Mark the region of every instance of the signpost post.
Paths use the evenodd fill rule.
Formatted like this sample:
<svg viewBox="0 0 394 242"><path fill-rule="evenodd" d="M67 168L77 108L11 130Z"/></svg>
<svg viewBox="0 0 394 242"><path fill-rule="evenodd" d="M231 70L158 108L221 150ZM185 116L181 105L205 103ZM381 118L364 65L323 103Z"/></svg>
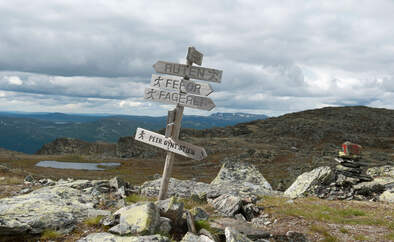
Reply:
<svg viewBox="0 0 394 242"><path fill-rule="evenodd" d="M201 83L190 80L190 78L220 83L223 71L209 68L193 66L193 64L202 65L203 54L199 52L193 47L189 47L186 59L187 59L186 65L161 61L156 62L153 66L156 72L169 75L159 75L153 74L151 80L151 87L145 89L144 98L148 100L172 104L176 104L176 108L168 112L167 124L166 128L165 135L158 134L141 128L137 128L135 138L137 140L166 150L167 152L158 200L166 199L167 195L169 179L171 175L175 154L179 154L197 160L201 160L207 157L206 151L203 148L178 140L183 114L184 106L204 110L211 110L216 106L211 99L206 96L213 92L212 87L206 83Z"/></svg>

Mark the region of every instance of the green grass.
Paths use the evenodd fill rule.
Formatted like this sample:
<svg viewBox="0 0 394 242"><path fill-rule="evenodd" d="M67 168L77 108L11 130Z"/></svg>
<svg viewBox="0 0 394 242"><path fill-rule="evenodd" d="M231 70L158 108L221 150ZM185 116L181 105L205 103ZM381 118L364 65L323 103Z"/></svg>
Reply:
<svg viewBox="0 0 394 242"><path fill-rule="evenodd" d="M0 177L0 185L7 185L22 184L24 180L23 178L19 177L12 176L10 177Z"/></svg>
<svg viewBox="0 0 394 242"><path fill-rule="evenodd" d="M340 232L346 234L350 233L349 232L348 230L343 227L339 229Z"/></svg>
<svg viewBox="0 0 394 242"><path fill-rule="evenodd" d="M200 229L204 229L211 233L214 237L218 237L218 235L220 232L219 230L211 227L209 221L205 220L201 220L199 221L195 221L196 230L199 231Z"/></svg>
<svg viewBox="0 0 394 242"><path fill-rule="evenodd" d="M100 220L105 216L98 215L100 216L95 217L91 217L86 219L84 222L86 225L95 227L100 226Z"/></svg>
<svg viewBox="0 0 394 242"><path fill-rule="evenodd" d="M392 232L384 236L385 239L389 241L394 241L394 232Z"/></svg>
<svg viewBox="0 0 394 242"><path fill-rule="evenodd" d="M316 232L320 234L324 237L323 241L326 242L339 242L339 240L334 236L329 233L327 228L324 227L320 225L312 224L314 225L311 225L310 229L312 232Z"/></svg>
<svg viewBox="0 0 394 242"><path fill-rule="evenodd" d="M41 239L45 240L49 240L58 238L62 236L60 233L54 230L53 230L47 229L49 230L46 230L42 233L41 238Z"/></svg>
<svg viewBox="0 0 394 242"><path fill-rule="evenodd" d="M380 208L372 209L367 206L345 201L329 201L311 197L309 198L304 198L295 200L294 203L286 203L287 198L279 197L264 197L258 204L268 208L265 210L278 216L289 216L298 217L313 221L317 221L340 224L359 225L357 224L365 225L384 226L390 229L394 229L394 222L385 218L387 210ZM394 216L393 212L390 213Z"/></svg>
<svg viewBox="0 0 394 242"><path fill-rule="evenodd" d="M358 234L354 235L354 238L358 241L366 241L369 239L367 237L361 234Z"/></svg>

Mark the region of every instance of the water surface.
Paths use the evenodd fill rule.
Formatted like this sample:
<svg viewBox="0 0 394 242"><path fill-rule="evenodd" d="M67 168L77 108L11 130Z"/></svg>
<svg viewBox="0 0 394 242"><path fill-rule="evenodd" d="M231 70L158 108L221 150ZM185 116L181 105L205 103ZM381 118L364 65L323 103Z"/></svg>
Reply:
<svg viewBox="0 0 394 242"><path fill-rule="evenodd" d="M103 168L97 166L105 166L109 168L117 166L120 166L120 163L89 163L69 162L49 161L40 161L34 166L43 167L54 168L63 169L67 169L88 170L106 170Z"/></svg>

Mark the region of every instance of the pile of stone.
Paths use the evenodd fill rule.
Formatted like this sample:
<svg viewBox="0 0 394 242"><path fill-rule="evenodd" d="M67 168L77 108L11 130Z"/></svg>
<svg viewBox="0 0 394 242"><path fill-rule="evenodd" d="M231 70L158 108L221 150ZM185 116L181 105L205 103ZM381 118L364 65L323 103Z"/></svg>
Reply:
<svg viewBox="0 0 394 242"><path fill-rule="evenodd" d="M363 174L363 170L365 169L361 168L366 166L366 164L362 163L361 163L359 159L354 159L342 157L336 157L335 159L339 164L335 166L338 176L337 181L348 182L354 185L361 182L365 182L372 181L372 177L369 176L365 174Z"/></svg>

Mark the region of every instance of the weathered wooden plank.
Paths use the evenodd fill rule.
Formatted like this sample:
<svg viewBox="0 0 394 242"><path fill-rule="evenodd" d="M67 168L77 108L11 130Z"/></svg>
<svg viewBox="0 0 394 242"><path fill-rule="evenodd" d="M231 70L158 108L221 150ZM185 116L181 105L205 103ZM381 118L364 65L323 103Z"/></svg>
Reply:
<svg viewBox="0 0 394 242"><path fill-rule="evenodd" d="M207 157L205 149L201 147L194 145L188 143L183 141L178 140L174 140L170 138L167 138L163 135L155 133L151 131L140 128L137 128L136 132L135 139L136 140L158 147L168 151L188 157L197 160L201 160Z"/></svg>
<svg viewBox="0 0 394 242"><path fill-rule="evenodd" d="M179 76L163 75L152 74L151 83L151 87L163 89L175 90L179 90L180 88L180 91L186 93L199 95L203 96L207 96L214 91L209 83L201 83L190 80L186 80Z"/></svg>
<svg viewBox="0 0 394 242"><path fill-rule="evenodd" d="M188 62L194 63L200 66L201 66L203 58L203 54L195 49L194 47L189 47L188 50L187 56L186 58Z"/></svg>
<svg viewBox="0 0 394 242"><path fill-rule="evenodd" d="M179 104L183 106L204 110L211 110L216 106L211 99L207 97L199 96L191 94L177 92L160 89L152 88L146 88L144 98L148 100L165 103L172 104Z"/></svg>
<svg viewBox="0 0 394 242"><path fill-rule="evenodd" d="M221 81L223 71L221 70L195 66L175 63L168 62L162 61L157 61L153 66L156 72L166 74L179 76L186 77L194 79L203 80L220 83Z"/></svg>

